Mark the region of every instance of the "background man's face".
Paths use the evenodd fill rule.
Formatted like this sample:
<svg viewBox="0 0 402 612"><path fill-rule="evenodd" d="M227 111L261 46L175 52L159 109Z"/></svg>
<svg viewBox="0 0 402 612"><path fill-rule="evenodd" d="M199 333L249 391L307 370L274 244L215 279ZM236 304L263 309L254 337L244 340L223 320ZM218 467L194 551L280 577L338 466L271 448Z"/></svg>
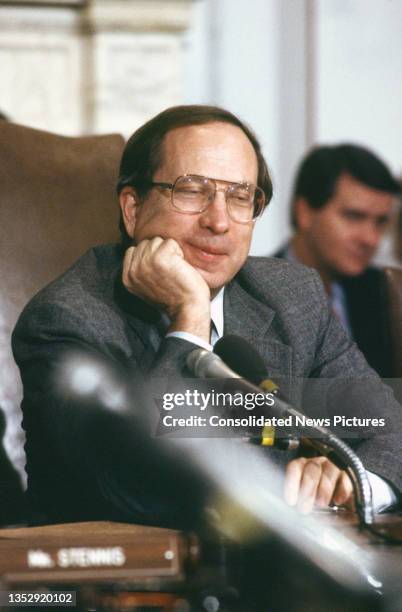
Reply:
<svg viewBox="0 0 402 612"><path fill-rule="evenodd" d="M338 179L334 195L322 208L317 210L306 206L303 232L305 236L306 246L310 252L316 268L333 275L355 276L363 272L370 263L386 228L392 209L392 195L372 189L357 181L346 173Z"/></svg>
<svg viewBox="0 0 402 612"><path fill-rule="evenodd" d="M236 274L243 264L248 254L253 228L253 223L245 225L232 221L228 215L224 193L218 191L214 201L204 213L192 214L183 214L171 207L171 191L154 188L135 209L135 218L125 227L136 243L144 239L158 236L175 239L182 248L186 261L199 271L213 292L223 286ZM224 123L212 123L204 125L183 127L173 130L166 135L162 148L162 163L153 177L153 181L173 183L178 176L186 174L195 174L217 179L234 182L248 182L257 183L257 157L250 142L239 127ZM218 188L226 186L218 183Z"/></svg>

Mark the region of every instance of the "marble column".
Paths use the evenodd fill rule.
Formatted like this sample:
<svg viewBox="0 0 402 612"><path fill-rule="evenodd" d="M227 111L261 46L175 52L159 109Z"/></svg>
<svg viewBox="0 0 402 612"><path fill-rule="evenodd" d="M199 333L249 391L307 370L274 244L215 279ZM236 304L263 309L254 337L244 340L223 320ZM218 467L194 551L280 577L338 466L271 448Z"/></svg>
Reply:
<svg viewBox="0 0 402 612"><path fill-rule="evenodd" d="M183 60L185 52L183 36L190 24L192 0L65 0L61 2L49 0L28 6L17 1L0 7L0 75L2 86L1 110L13 120L34 127L71 135L117 131L127 136L140 124L165 107L181 102L183 89Z"/></svg>

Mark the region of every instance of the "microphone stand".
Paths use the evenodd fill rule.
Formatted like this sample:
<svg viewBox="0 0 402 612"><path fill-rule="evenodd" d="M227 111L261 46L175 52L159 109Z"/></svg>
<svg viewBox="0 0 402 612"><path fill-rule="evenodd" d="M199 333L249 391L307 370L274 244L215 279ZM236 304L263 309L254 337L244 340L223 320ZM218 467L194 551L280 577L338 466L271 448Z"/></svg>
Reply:
<svg viewBox="0 0 402 612"><path fill-rule="evenodd" d="M316 430L323 436L323 440L308 436L301 436L300 441L305 441L321 454L325 456L340 469L346 471L351 479L355 495L356 511L363 525L371 525L374 521L374 513L372 501L372 491L366 471L361 460L348 445L332 433L317 427Z"/></svg>
<svg viewBox="0 0 402 612"><path fill-rule="evenodd" d="M289 444L276 445L284 450L291 447L295 448L304 440L321 454L327 457L340 469L347 471L351 479L355 495L356 505L356 511L362 525L372 525L374 521L374 514L371 488L367 474L362 462L350 447L327 429L319 426L310 427L306 429L320 436L321 440L314 435L301 435L299 440L290 437ZM239 382L239 391L259 393L263 390L243 378L230 368L225 363L219 356L203 349L196 349L187 357L187 366L198 378L227 378ZM275 401L276 407L279 411L280 416L289 415L301 417L301 413L276 396ZM271 384L276 387L275 383Z"/></svg>
<svg viewBox="0 0 402 612"><path fill-rule="evenodd" d="M315 425L316 426L308 426L307 433L295 436L294 434L284 438L279 438L275 446L281 450L293 450L298 448L302 444L312 447L322 455L326 457L340 469L346 471L351 479L355 496L356 510L362 525L370 525L374 523L374 515L371 486L366 471L362 462L353 450L342 440L336 436L326 428ZM277 397L275 401L282 412L295 417L300 417L301 413L292 407L282 401Z"/></svg>

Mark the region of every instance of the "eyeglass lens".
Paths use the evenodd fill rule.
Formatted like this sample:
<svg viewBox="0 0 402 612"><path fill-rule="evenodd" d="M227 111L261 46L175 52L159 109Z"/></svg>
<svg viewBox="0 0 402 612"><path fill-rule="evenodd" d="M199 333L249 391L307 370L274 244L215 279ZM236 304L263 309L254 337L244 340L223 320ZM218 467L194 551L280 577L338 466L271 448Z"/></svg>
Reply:
<svg viewBox="0 0 402 612"><path fill-rule="evenodd" d="M216 183L211 179L202 177L190 176L183 176L176 180L173 191L173 200L174 206L183 211L191 213L200 212L206 209L209 204L213 201L216 190ZM228 186L225 190L225 194L230 216L235 220L241 222L249 222L258 215L262 208L264 196L262 190L252 185L244 184L234 184Z"/></svg>

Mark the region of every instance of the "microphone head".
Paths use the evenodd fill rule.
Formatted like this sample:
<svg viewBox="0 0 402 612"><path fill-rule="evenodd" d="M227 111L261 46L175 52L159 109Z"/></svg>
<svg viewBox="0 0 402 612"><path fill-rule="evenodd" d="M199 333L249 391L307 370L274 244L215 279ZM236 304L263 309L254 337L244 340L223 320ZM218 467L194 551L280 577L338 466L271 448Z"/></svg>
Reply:
<svg viewBox="0 0 402 612"><path fill-rule="evenodd" d="M192 351L187 357L186 363L191 372L198 378L239 378L240 376L230 368L222 360L218 355L210 351L200 348Z"/></svg>
<svg viewBox="0 0 402 612"><path fill-rule="evenodd" d="M214 351L227 365L241 376L258 386L260 382L267 378L267 370L263 359L250 343L245 340L241 337L236 335L227 335L218 340L214 347Z"/></svg>
<svg viewBox="0 0 402 612"><path fill-rule="evenodd" d="M209 358L211 354L210 351L200 348L195 349L189 353L186 360L186 364L189 369L196 377L203 378L205 377L205 368Z"/></svg>

